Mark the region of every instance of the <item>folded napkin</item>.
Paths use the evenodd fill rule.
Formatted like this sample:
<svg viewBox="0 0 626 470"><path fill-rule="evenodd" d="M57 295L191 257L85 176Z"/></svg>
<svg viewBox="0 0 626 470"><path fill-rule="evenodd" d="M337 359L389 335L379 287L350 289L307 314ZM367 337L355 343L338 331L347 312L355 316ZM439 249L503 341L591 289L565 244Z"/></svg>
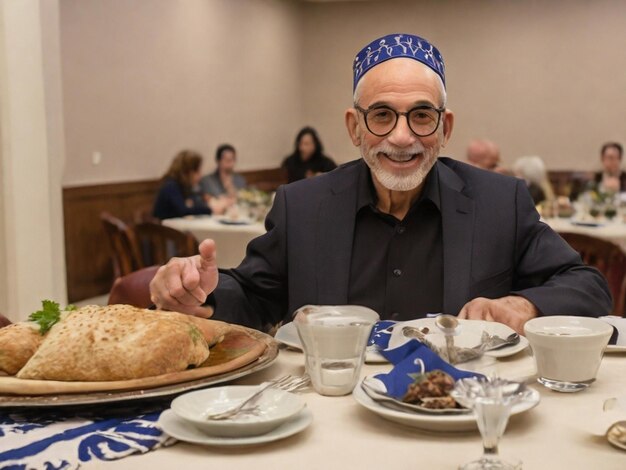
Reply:
<svg viewBox="0 0 626 470"><path fill-rule="evenodd" d="M120 408L109 405L109 410L94 410L77 414L61 410L57 411L27 410L23 412L0 412L0 469L24 470L37 469L76 469L90 461L115 460L137 453L144 453L157 448L174 444L176 440L163 433L156 424L163 409L168 407L160 406L156 409Z"/></svg>
<svg viewBox="0 0 626 470"><path fill-rule="evenodd" d="M395 349L387 349L391 333L388 329L397 322L383 321L375 325L370 336L370 344L378 346L380 354L395 366L389 373L376 375L375 378L384 384L386 394L400 400L406 393L408 388L415 380L414 375L437 370L442 370L451 376L455 381L462 378L475 377L483 377L479 373L461 370L456 368L444 360L424 344L414 338Z"/></svg>
<svg viewBox="0 0 626 470"><path fill-rule="evenodd" d="M610 324L614 327L614 333L610 339L609 344L613 345L626 346L626 318L615 316L603 316L605 317L600 317L600 319Z"/></svg>

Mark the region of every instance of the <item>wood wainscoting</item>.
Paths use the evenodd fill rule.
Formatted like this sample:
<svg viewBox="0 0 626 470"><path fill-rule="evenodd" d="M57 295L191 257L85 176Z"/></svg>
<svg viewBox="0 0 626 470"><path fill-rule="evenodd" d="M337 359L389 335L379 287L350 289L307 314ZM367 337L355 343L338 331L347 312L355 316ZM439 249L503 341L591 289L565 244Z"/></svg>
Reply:
<svg viewBox="0 0 626 470"><path fill-rule="evenodd" d="M108 293L114 280L109 245L99 217L103 210L129 223L137 219L138 215L151 210L159 184L159 180L146 180L140 181L63 188L63 201L67 286L69 303L102 295ZM273 191L286 182L286 175L281 168L241 171L250 186L267 191Z"/></svg>

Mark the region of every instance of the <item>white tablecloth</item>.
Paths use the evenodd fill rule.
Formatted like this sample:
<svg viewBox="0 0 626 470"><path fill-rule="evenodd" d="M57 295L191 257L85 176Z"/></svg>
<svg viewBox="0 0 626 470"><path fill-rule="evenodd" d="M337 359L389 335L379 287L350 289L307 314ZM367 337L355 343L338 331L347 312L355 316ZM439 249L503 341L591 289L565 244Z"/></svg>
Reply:
<svg viewBox="0 0 626 470"><path fill-rule="evenodd" d="M175 218L163 220L163 224L182 231L187 231L193 234L197 239L200 242L206 238L211 238L216 242L218 267L223 268L230 268L238 266L244 257L247 245L249 241L264 233L265 229L263 223L255 223L243 225L231 225L222 223L216 218L209 216L194 216L196 217Z"/></svg>
<svg viewBox="0 0 626 470"><path fill-rule="evenodd" d="M481 440L479 432L449 433L426 432L387 421L360 406L352 397L325 397L307 391L303 396L314 417L312 425L304 431L281 441L250 447L228 448L205 447L181 442L171 447L98 465L103 468L136 470L141 469L250 469L353 469L428 470L451 469L481 455ZM562 394L550 391L537 384L531 386L540 392L541 402L535 409L512 417L500 446L500 452L523 459L524 469L582 469L623 470L626 466L626 452L611 447L604 439L594 437L586 430L592 417L601 410L604 399L626 394L626 355L605 355L596 382L588 390L574 394ZM303 356L299 352L281 351L277 362L268 369L236 381L240 384L255 384L286 373L303 374ZM533 361L526 350L510 358L498 361L497 368L504 377L535 371ZM388 370L389 365L365 365L363 375Z"/></svg>
<svg viewBox="0 0 626 470"><path fill-rule="evenodd" d="M604 223L596 227L579 225L573 224L569 219L559 218L550 218L544 220L554 231L561 233L566 232L583 234L610 241L620 246L625 253L626 251L626 224L618 221Z"/></svg>

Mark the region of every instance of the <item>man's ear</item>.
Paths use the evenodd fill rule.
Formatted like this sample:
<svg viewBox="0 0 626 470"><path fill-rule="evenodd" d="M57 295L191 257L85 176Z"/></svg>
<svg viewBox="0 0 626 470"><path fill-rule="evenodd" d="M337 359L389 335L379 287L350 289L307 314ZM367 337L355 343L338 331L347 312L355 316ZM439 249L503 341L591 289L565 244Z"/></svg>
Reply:
<svg viewBox="0 0 626 470"><path fill-rule="evenodd" d="M446 109L444 113L443 120L443 141L441 147L445 147L451 136L454 125L454 114L450 109Z"/></svg>
<svg viewBox="0 0 626 470"><path fill-rule="evenodd" d="M358 147L361 143L361 130L358 119L358 114L355 108L348 108L345 113L345 122L348 133L354 145Z"/></svg>

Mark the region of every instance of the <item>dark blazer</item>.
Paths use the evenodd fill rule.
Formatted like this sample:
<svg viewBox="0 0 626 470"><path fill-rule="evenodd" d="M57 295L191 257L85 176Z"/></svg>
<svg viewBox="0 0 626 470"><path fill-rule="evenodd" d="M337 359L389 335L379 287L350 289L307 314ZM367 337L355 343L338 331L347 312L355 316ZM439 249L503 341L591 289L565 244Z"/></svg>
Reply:
<svg viewBox="0 0 626 470"><path fill-rule="evenodd" d="M497 298L514 293L529 299L544 315L559 314L597 316L609 314L611 307L611 298L606 282L599 272L583 264L578 254L548 226L540 221L524 181L482 170L442 156L437 162L442 214L444 289L443 311L456 315L464 304L477 297ZM267 233L249 243L245 259L238 268L221 272L218 288L208 301L217 307L214 317L259 328L289 320L293 311L304 304L344 304L348 302L349 275L356 214L357 183L360 172L369 171L362 159L345 164L330 173L284 186L277 191L273 207L266 220Z"/></svg>

